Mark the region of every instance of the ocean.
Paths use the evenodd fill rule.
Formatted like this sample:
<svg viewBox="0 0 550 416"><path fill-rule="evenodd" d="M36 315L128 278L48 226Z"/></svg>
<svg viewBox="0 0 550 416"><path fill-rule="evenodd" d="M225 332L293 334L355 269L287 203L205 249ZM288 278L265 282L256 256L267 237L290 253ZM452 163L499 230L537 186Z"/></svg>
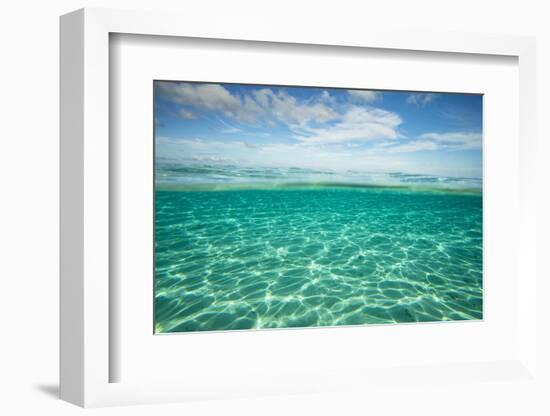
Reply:
<svg viewBox="0 0 550 416"><path fill-rule="evenodd" d="M447 177L423 174L346 172L295 168L245 168L232 166L198 165L157 167L155 191L155 333L407 323L482 319L482 191L480 179Z"/></svg>

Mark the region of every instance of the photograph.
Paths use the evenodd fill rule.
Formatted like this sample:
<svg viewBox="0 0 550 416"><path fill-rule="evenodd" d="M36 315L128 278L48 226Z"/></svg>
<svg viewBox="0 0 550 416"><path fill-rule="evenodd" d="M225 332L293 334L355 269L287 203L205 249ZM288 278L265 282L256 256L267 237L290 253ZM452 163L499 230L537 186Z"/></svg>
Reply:
<svg viewBox="0 0 550 416"><path fill-rule="evenodd" d="M154 154L154 334L215 331L483 320L483 94L367 89L167 80L153 80Z"/></svg>

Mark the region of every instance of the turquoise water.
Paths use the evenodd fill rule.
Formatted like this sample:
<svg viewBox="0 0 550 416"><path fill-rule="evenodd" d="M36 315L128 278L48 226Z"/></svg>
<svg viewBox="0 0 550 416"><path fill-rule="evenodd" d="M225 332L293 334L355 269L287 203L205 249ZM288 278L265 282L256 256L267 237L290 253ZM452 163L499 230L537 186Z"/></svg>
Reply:
<svg viewBox="0 0 550 416"><path fill-rule="evenodd" d="M404 174L380 175L349 174L345 179L340 174L332 181L326 180L331 173L300 172L292 178L301 180L290 184L264 171L265 178L221 175L221 179L212 180L211 172L161 172L157 174L156 207L155 329L156 333L242 329L329 326L482 319L482 198L479 181ZM368 183L367 176L382 184ZM312 176L325 181L311 183ZM288 180L289 174L286 170L282 177Z"/></svg>

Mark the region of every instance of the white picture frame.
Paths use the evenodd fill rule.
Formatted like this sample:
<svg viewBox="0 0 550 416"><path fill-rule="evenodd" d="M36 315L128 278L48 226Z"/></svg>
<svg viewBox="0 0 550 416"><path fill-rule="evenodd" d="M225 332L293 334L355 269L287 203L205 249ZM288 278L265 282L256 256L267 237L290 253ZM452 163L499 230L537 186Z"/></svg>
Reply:
<svg viewBox="0 0 550 416"><path fill-rule="evenodd" d="M83 9L61 17L61 304L60 317L61 399L85 407L192 400L198 398L243 397L267 394L316 393L377 384L393 385L397 369L382 368L368 372L340 370L321 380L316 374L284 374L263 383L253 381L230 388L231 378L220 373L220 381L190 379L181 381L127 383L110 381L110 363L116 359L109 347L110 302L109 281L111 262L109 253L110 225L110 187L109 126L109 35L115 33L155 36L185 37L288 44L329 45L335 47L376 48L458 54L502 55L516 57L519 63L519 159L520 213L518 227L518 270L522 273L517 295L519 326L517 355L504 362L483 362L459 365L448 363L419 369L415 376L423 380L433 380L437 374L445 374L446 379L480 384L484 378L482 374L490 368L505 373L508 381L537 380L536 248L536 202L534 185L535 153L535 40L529 37L477 34L351 30L328 35L322 30L295 31L268 25L239 26L239 32L228 22L220 21L207 26L199 19L174 14L96 9ZM340 381L343 377L352 380L343 385Z"/></svg>

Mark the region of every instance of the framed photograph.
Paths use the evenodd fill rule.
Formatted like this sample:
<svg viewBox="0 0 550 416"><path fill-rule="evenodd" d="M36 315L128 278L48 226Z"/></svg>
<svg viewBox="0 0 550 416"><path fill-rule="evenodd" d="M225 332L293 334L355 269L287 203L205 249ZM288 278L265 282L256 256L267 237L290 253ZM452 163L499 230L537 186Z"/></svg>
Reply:
<svg viewBox="0 0 550 416"><path fill-rule="evenodd" d="M305 33L266 26L235 35L229 26L208 27L185 17L165 14L87 9L61 17L61 397L82 407L286 394L377 391L381 398L396 390L406 398L413 384L444 394L440 386L455 383L497 398L503 383L511 389L537 384L535 228L533 188L535 124L534 39L503 35L364 32L361 36L344 32L327 39L322 30Z"/></svg>

